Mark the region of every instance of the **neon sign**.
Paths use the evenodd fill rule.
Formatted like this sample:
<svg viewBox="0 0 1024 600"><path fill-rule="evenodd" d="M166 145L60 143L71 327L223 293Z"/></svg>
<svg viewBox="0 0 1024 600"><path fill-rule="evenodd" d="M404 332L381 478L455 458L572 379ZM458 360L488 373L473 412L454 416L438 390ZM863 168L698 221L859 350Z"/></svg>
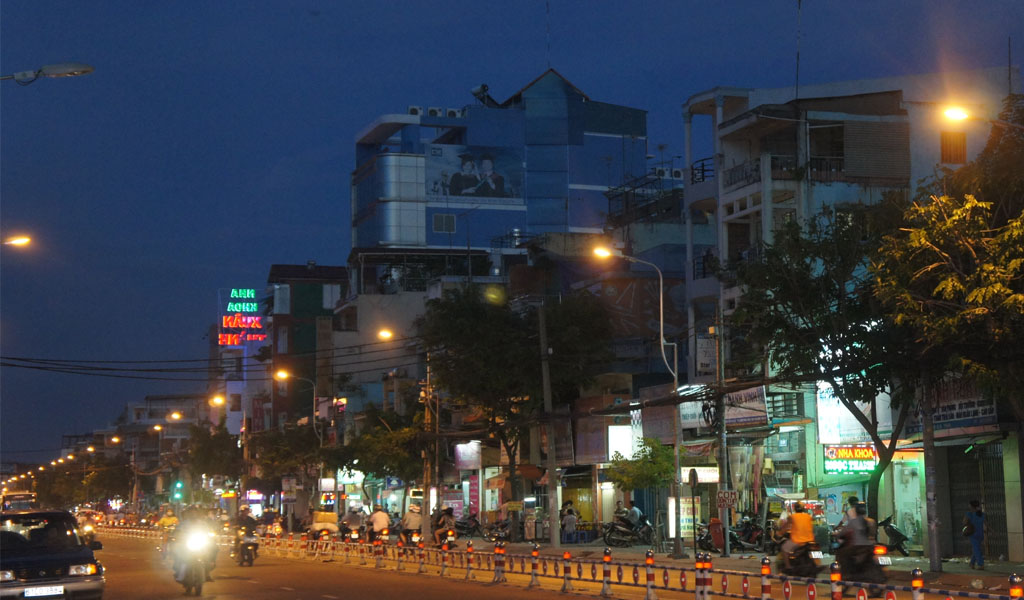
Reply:
<svg viewBox="0 0 1024 600"><path fill-rule="evenodd" d="M824 473L863 473L873 471L877 463L877 452L873 446L824 445L823 449L824 453Z"/></svg>
<svg viewBox="0 0 1024 600"><path fill-rule="evenodd" d="M231 288L230 291L221 289L222 302L227 295L227 302L220 306L226 306L225 314L221 315L220 333L218 335L218 345L225 346L236 346L243 345L248 342L266 341L267 335L261 332L264 328L262 322L263 317L246 313L254 313L260 310L259 302L256 298L256 290L252 288Z"/></svg>

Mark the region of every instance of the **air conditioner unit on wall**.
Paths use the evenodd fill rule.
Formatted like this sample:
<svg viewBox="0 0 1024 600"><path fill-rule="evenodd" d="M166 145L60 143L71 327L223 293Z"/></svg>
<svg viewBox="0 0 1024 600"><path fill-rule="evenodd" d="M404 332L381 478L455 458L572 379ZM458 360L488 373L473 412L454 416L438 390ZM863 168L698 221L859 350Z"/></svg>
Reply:
<svg viewBox="0 0 1024 600"><path fill-rule="evenodd" d="M421 106L409 105L407 110L407 114L412 115L419 116L423 114L423 109Z"/></svg>
<svg viewBox="0 0 1024 600"><path fill-rule="evenodd" d="M652 170L656 176L663 178L668 176L668 169L661 167L656 167Z"/></svg>
<svg viewBox="0 0 1024 600"><path fill-rule="evenodd" d="M443 117L445 113L443 108L439 107L429 107L427 110L427 115L433 117Z"/></svg>
<svg viewBox="0 0 1024 600"><path fill-rule="evenodd" d="M446 116L449 118L458 118L462 117L461 110L452 108L448 108L446 111Z"/></svg>
<svg viewBox="0 0 1024 600"><path fill-rule="evenodd" d="M671 174L672 172L672 178L675 179L682 179L684 170L682 169L672 169Z"/></svg>

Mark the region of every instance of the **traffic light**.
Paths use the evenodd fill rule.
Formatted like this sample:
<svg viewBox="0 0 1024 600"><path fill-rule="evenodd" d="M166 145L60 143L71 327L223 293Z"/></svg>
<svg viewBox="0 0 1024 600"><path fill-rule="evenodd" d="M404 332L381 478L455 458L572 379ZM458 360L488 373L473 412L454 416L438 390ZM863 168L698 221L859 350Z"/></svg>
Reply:
<svg viewBox="0 0 1024 600"><path fill-rule="evenodd" d="M183 482L179 480L180 481L176 481L174 487L177 489L181 489L183 486Z"/></svg>
<svg viewBox="0 0 1024 600"><path fill-rule="evenodd" d="M183 487L183 482L179 480L174 482L174 489L173 498L176 500L181 500L183 497L182 491Z"/></svg>

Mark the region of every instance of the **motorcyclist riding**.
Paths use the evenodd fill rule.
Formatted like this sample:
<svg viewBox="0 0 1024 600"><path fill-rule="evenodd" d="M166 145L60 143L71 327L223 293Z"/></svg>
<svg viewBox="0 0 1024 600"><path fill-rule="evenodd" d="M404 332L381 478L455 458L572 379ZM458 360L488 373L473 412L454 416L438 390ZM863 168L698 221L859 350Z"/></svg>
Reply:
<svg viewBox="0 0 1024 600"><path fill-rule="evenodd" d="M434 536L436 545L440 546L447 537L447 531L455 529L455 518L451 507L446 506L442 508L434 528Z"/></svg>
<svg viewBox="0 0 1024 600"><path fill-rule="evenodd" d="M236 532L243 529L247 534L252 535L256 530L258 523L251 515L249 507L244 505L239 508L239 512L234 520L233 527ZM232 555L235 555L239 550L240 543L242 538L236 534L233 539L232 548Z"/></svg>
<svg viewBox="0 0 1024 600"><path fill-rule="evenodd" d="M801 502L796 502L794 508L794 512L786 520L781 531L789 533L789 538L783 543L782 550L784 563L787 570L791 568L790 556L800 548L814 541L813 528L813 520Z"/></svg>
<svg viewBox="0 0 1024 600"><path fill-rule="evenodd" d="M381 505L375 505L374 509L369 518L369 526L367 530L367 542L373 542L386 529L390 528L390 517Z"/></svg>
<svg viewBox="0 0 1024 600"><path fill-rule="evenodd" d="M176 574L180 574L182 565L185 559L182 554L184 550L184 541L191 532L200 532L204 534L209 534L214 531L213 526L197 508L189 508L184 511L182 518L176 529L176 535L177 541L173 544L171 549L174 560L173 569ZM216 544L210 544L210 548L206 563L205 581L213 581L211 574L216 562L217 548Z"/></svg>
<svg viewBox="0 0 1024 600"><path fill-rule="evenodd" d="M854 517L848 521L840 533L842 544L836 552L836 558L843 573L852 576L866 571L869 566L868 562L873 559L874 540L877 530L877 526L874 520L867 516L866 506L861 502L852 507L854 511Z"/></svg>
<svg viewBox="0 0 1024 600"><path fill-rule="evenodd" d="M407 512L403 517L400 523L400 537L404 544L409 544L411 534L420 532L422 527L422 516L419 504L411 504Z"/></svg>
<svg viewBox="0 0 1024 600"><path fill-rule="evenodd" d="M341 525L344 527L343 532L347 534L352 531L359 531L363 524L363 515L356 506L350 506L349 511L341 520Z"/></svg>

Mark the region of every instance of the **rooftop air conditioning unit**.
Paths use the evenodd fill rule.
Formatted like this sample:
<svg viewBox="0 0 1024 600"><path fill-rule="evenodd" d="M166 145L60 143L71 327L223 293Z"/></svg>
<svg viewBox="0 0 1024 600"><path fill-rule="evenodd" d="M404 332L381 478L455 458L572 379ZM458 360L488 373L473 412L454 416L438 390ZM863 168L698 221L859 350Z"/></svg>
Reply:
<svg viewBox="0 0 1024 600"><path fill-rule="evenodd" d="M675 179L682 179L683 177L683 169L672 169L672 178Z"/></svg>
<svg viewBox="0 0 1024 600"><path fill-rule="evenodd" d="M427 115L431 117L443 117L445 113L443 108L439 107L429 107L427 110Z"/></svg>
<svg viewBox="0 0 1024 600"><path fill-rule="evenodd" d="M668 169L661 167L657 167L652 170L656 176L660 178L664 178L668 176Z"/></svg>
<svg viewBox="0 0 1024 600"><path fill-rule="evenodd" d="M407 110L407 114L417 116L421 116L423 113L423 108L420 106L410 105Z"/></svg>
<svg viewBox="0 0 1024 600"><path fill-rule="evenodd" d="M446 111L446 116L449 118L460 118L462 115L460 109L448 108Z"/></svg>

